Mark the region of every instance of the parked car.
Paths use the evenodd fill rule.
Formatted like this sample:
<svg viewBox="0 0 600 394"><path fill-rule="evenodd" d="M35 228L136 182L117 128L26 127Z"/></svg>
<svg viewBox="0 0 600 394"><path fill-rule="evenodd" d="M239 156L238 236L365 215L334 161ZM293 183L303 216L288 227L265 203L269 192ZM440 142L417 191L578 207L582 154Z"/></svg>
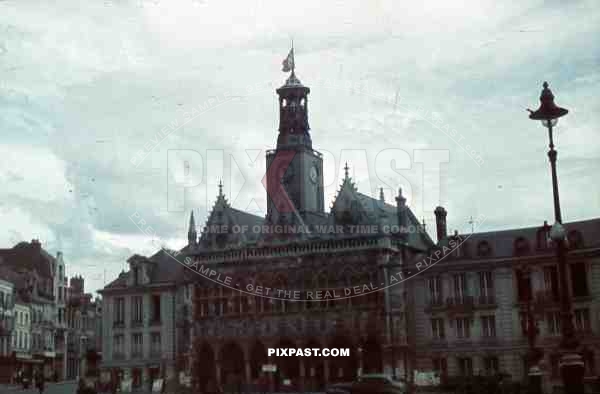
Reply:
<svg viewBox="0 0 600 394"><path fill-rule="evenodd" d="M402 381L395 380L384 374L367 374L359 377L354 382L333 384L327 388L326 393L329 394L404 394L408 392L408 387L406 383Z"/></svg>

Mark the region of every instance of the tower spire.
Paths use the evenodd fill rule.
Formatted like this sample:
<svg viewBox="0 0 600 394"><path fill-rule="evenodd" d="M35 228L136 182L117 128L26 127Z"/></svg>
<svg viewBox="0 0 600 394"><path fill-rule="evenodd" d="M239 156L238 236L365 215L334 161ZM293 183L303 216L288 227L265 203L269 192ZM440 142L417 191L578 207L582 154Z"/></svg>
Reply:
<svg viewBox="0 0 600 394"><path fill-rule="evenodd" d="M191 247L191 245L195 245L197 241L197 234L194 216L193 210L192 209L190 216L189 222L188 237L188 243Z"/></svg>
<svg viewBox="0 0 600 394"><path fill-rule="evenodd" d="M349 167L347 162L346 161L344 168L345 174L345 178L346 180L349 179Z"/></svg>

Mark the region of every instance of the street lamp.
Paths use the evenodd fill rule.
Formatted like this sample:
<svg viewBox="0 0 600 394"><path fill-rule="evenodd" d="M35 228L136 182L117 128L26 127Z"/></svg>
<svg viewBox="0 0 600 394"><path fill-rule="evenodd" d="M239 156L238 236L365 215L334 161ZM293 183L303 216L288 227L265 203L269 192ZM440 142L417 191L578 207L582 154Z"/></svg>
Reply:
<svg viewBox="0 0 600 394"><path fill-rule="evenodd" d="M530 110L529 119L540 120L543 126L548 129L549 141L549 148L548 155L551 166L555 221L550 232L550 236L556 246L560 279L561 301L561 323L562 339L561 343L562 355L560 366L565 394L583 393L583 383L584 367L581 356L576 351L578 344L574 331L571 309L571 301L568 289L566 251L567 247L565 230L562 224L556 167L557 153L554 148L553 133L553 128L557 123L558 119L568 113L566 109L556 106L554 102L554 96L548 87L548 83L544 82L540 98L541 106L535 111Z"/></svg>
<svg viewBox="0 0 600 394"><path fill-rule="evenodd" d="M529 365L528 378L528 393L533 394L542 394L542 374L539 366L539 362L543 356L543 351L535 346L539 332L535 312L532 310L533 296L530 286L526 295L526 307L524 313L522 324L527 338L529 347L528 356ZM520 268L525 280L530 280L531 276L531 270L529 264L523 263Z"/></svg>

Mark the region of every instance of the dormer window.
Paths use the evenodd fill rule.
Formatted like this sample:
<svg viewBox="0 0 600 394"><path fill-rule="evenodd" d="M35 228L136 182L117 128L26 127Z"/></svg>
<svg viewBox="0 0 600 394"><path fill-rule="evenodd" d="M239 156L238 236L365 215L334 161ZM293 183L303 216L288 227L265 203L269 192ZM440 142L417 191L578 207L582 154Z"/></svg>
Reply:
<svg viewBox="0 0 600 394"><path fill-rule="evenodd" d="M575 230L571 230L570 232L569 230L567 237L569 245L569 247L573 249L582 248L584 245L583 241L583 237L580 231Z"/></svg>
<svg viewBox="0 0 600 394"><path fill-rule="evenodd" d="M540 249L546 249L550 247L549 231L550 231L551 226L548 225L545 221L542 227L538 229L537 234L537 248Z"/></svg>
<svg viewBox="0 0 600 394"><path fill-rule="evenodd" d="M140 285L140 268L138 267L134 267L133 270L133 285L136 286Z"/></svg>
<svg viewBox="0 0 600 394"><path fill-rule="evenodd" d="M479 257L487 257L491 255L491 247L488 241L480 241L477 246L477 252Z"/></svg>
<svg viewBox="0 0 600 394"><path fill-rule="evenodd" d="M523 237L519 237L515 240L514 245L514 254L517 255L524 255L528 253L529 251L529 242Z"/></svg>

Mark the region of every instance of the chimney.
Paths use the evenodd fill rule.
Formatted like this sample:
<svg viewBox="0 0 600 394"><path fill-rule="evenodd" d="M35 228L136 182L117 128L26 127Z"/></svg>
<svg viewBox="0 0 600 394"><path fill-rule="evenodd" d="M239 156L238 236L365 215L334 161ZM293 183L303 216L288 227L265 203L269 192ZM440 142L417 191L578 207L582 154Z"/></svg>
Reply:
<svg viewBox="0 0 600 394"><path fill-rule="evenodd" d="M434 212L436 219L436 223L437 237L438 243L447 237L447 226L446 222L447 212L443 207L439 206L434 210Z"/></svg>
<svg viewBox="0 0 600 394"><path fill-rule="evenodd" d="M41 250L41 244L38 239L32 239L31 242L31 246L32 246L34 250L39 251Z"/></svg>

